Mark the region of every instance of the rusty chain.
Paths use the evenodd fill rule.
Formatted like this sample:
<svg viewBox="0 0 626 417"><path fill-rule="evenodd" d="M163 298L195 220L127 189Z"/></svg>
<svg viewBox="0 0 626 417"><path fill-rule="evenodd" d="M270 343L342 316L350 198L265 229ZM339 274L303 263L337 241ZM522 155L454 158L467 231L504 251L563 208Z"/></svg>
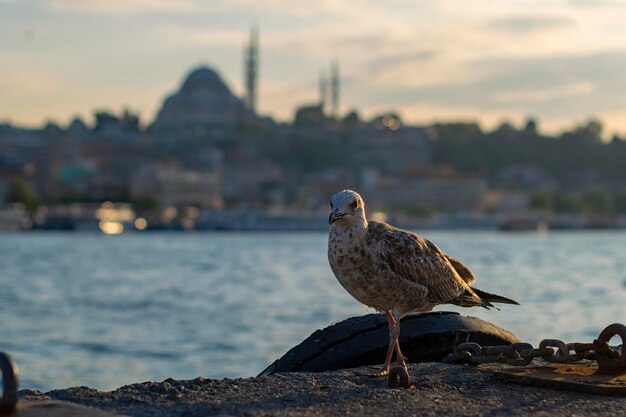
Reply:
<svg viewBox="0 0 626 417"><path fill-rule="evenodd" d="M2 383L3 389L0 398L0 416L12 414L15 409L17 401L18 379L18 373L17 368L9 355L3 352L0 352L0 372L2 376Z"/></svg>
<svg viewBox="0 0 626 417"><path fill-rule="evenodd" d="M575 363L584 360L597 361L600 374L621 374L626 373L626 356L623 351L623 347L626 343L626 326L616 322L606 327L592 343L566 343L557 339L545 339L540 342L539 347L535 349L530 343L513 343L508 346L484 346L471 342L462 343L456 346L455 351L444 358L441 362L450 363L462 363L479 364L499 362L514 366L528 366L536 357L551 363ZM622 352L612 349L608 343L611 338L616 335L621 337L622 343Z"/></svg>

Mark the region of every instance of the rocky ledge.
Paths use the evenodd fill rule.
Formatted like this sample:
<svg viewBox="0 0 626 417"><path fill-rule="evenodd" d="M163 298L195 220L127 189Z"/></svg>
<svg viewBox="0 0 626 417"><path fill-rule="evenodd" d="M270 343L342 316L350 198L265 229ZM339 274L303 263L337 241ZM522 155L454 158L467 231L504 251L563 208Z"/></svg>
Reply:
<svg viewBox="0 0 626 417"><path fill-rule="evenodd" d="M92 407L93 414L81 407L81 415L103 415L195 417L200 416L459 416L622 416L626 407L626 397L611 397L575 392L546 389L506 383L494 379L490 369L465 365L449 365L441 363L409 364L409 369L415 389L389 389L385 378L374 377L374 368L367 367L320 373L286 373L254 378L217 380L200 378L179 381L171 379L160 382L146 382L129 385L110 392L102 392L86 387L78 387L44 392L25 390L20 391L20 408L25 411L34 405L55 403L60 412L64 403L69 407L83 406Z"/></svg>

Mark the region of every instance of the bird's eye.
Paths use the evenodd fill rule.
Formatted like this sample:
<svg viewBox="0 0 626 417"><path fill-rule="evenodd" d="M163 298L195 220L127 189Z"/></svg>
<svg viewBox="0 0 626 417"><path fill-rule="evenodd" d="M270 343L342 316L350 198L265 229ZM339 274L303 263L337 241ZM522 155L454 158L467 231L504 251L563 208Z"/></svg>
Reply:
<svg viewBox="0 0 626 417"><path fill-rule="evenodd" d="M356 210L358 206L358 202L356 199L351 205L352 210Z"/></svg>

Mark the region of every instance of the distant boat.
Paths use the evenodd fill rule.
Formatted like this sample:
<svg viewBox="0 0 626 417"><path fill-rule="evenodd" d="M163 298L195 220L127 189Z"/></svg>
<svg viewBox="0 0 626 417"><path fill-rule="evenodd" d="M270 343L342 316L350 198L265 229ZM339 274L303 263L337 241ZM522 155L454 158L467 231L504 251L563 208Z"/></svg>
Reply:
<svg viewBox="0 0 626 417"><path fill-rule="evenodd" d="M261 231L325 231L328 227L327 217L325 213L315 212L289 212L275 213L265 210L237 211L238 210L226 211L208 212L202 213L196 224L196 230Z"/></svg>
<svg viewBox="0 0 626 417"><path fill-rule="evenodd" d="M528 217L513 217L505 220L499 225L498 229L502 231L512 232L521 231L531 231L544 232L548 230L548 223L544 220L536 218Z"/></svg>
<svg viewBox="0 0 626 417"><path fill-rule="evenodd" d="M24 210L25 209L8 208L6 209L0 209L0 232L16 232L22 230L28 229L32 227L32 223L30 219Z"/></svg>

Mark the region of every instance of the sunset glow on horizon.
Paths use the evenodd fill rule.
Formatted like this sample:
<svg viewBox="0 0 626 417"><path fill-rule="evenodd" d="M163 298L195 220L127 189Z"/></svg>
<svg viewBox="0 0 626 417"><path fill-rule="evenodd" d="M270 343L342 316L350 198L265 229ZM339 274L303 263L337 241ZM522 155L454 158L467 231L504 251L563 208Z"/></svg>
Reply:
<svg viewBox="0 0 626 417"><path fill-rule="evenodd" d="M329 71L332 60L339 61L341 78L340 114L356 109L366 118L388 110L398 113L405 122L422 124L446 120L475 120L491 127L505 120L520 125L529 116L538 118L541 130L553 131L569 128L594 116L605 124L607 134L626 134L626 50L625 1L579 0L476 2L394 0L387 2L328 0L317 2L274 0L262 3L249 0L203 2L199 0L159 1L135 0L103 2L95 0L0 0L0 31L2 63L0 67L0 122L39 127L50 120L65 126L76 115L90 122L93 112L101 109L119 113L124 107L139 114L144 125L152 122L165 97L177 90L186 75L200 64L216 69L236 95L243 95L243 49L251 26L258 25L260 36L258 112L282 120L292 120L296 107L317 102L319 72Z"/></svg>

